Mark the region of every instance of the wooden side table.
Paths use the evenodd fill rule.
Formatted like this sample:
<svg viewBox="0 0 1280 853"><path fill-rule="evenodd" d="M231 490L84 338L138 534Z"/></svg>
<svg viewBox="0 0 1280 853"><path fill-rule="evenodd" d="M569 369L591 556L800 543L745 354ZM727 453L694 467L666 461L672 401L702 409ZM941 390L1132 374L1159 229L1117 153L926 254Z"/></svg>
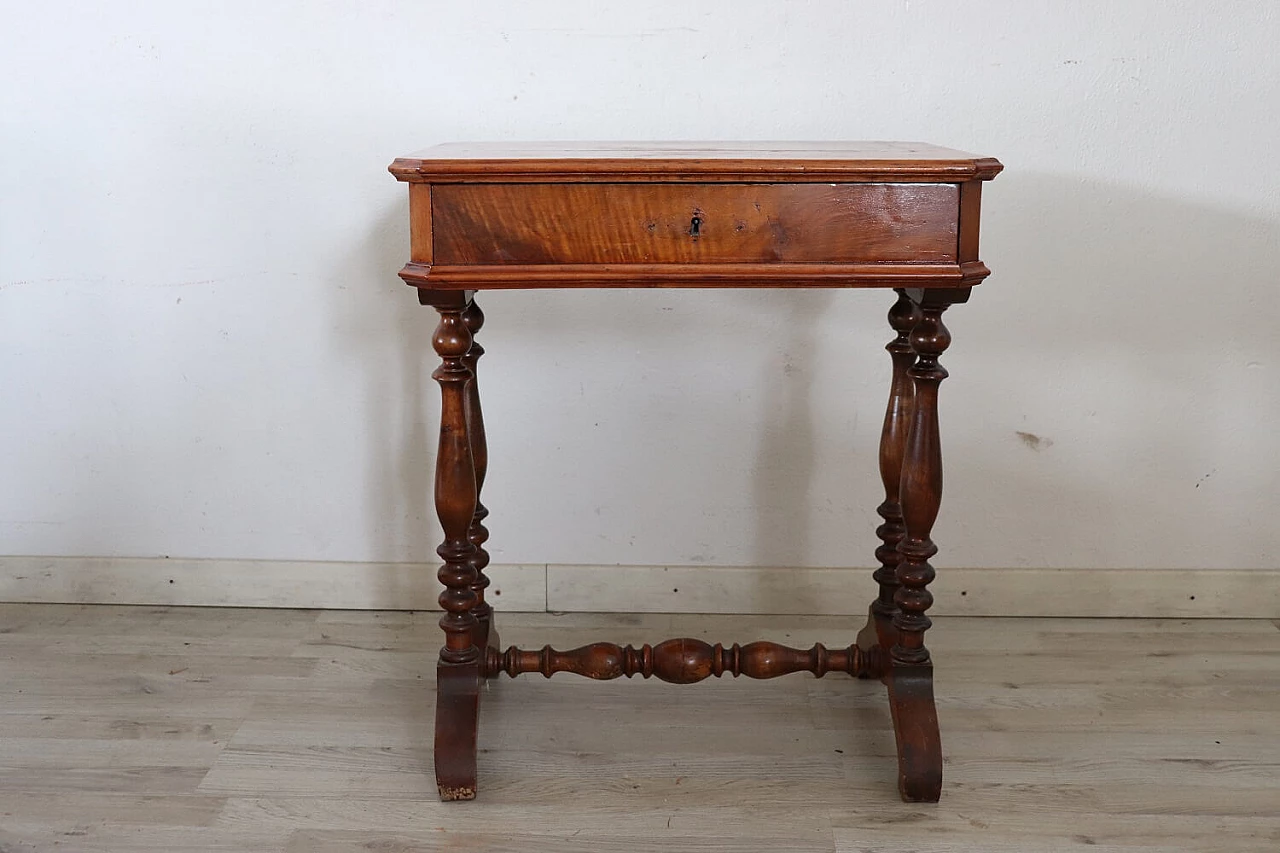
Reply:
<svg viewBox="0 0 1280 853"><path fill-rule="evenodd" d="M952 339L941 317L989 274L978 256L981 187L1003 168L998 161L923 144L858 142L760 144L447 144L393 162L389 171L409 184L412 256L399 275L441 316L432 343L442 362L433 375L443 391L434 498L445 538L440 547L444 644L439 660L434 759L440 796L445 800L472 799L476 793L477 715L481 680L505 674L570 672L596 679L641 675L683 685L726 674L763 678L804 671L880 679L886 684L897 744L900 794L907 802L939 800L942 762L929 653L924 644L936 547L930 536L940 506L942 474L937 405L939 384L948 374L938 361ZM479 499L487 467L485 434L476 379L484 317L474 298L476 290L520 288L656 287L875 287L896 289L897 300L890 310L892 376L880 447L880 471L885 489L874 576L880 587L866 626L846 649L795 649L764 641L724 646L681 637L637 648L602 642L567 651L501 649L486 591L486 509Z"/></svg>

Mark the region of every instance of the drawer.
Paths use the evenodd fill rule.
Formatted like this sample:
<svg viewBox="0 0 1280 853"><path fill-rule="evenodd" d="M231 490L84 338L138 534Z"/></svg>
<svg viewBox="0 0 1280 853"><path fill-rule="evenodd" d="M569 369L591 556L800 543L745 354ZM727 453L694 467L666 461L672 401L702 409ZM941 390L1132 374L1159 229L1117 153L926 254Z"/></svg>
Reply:
<svg viewBox="0 0 1280 853"><path fill-rule="evenodd" d="M606 183L436 184L430 188L432 254L435 265L532 265L854 263L955 263L957 254L960 187L950 183L744 184Z"/></svg>

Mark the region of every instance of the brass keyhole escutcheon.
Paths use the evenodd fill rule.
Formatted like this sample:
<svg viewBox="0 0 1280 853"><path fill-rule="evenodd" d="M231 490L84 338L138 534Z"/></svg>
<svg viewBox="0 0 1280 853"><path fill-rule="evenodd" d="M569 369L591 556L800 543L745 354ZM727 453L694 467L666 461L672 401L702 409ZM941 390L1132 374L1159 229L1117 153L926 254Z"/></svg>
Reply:
<svg viewBox="0 0 1280 853"><path fill-rule="evenodd" d="M700 235L700 231L703 221L701 217L696 215L691 218L690 233L691 237L697 237Z"/></svg>

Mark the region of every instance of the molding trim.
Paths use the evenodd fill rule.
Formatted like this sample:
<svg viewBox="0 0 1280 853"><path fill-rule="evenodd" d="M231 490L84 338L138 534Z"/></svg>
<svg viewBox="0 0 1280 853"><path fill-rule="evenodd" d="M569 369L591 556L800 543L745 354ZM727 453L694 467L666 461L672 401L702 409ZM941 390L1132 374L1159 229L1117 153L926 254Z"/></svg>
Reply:
<svg viewBox="0 0 1280 853"><path fill-rule="evenodd" d="M976 285L990 272L979 260L962 263L869 262L830 264L802 263L725 263L444 265L409 262L398 274L406 284L424 289L519 289L565 285L608 287L664 286L689 288L810 286L821 287L887 287L960 288Z"/></svg>
<svg viewBox="0 0 1280 853"><path fill-rule="evenodd" d="M944 568L937 569L937 580L928 587L936 599L930 615L955 616L1205 618L1280 618L1280 569L1232 570L1188 569L1040 569ZM869 569L739 567L548 566L548 608L554 611L801 614L862 616L877 591Z"/></svg>
<svg viewBox="0 0 1280 853"><path fill-rule="evenodd" d="M437 564L205 559L62 557L0 557L0 602L14 602L347 609L437 610L437 597L442 588L436 578ZM493 582L487 593L497 608L522 612L545 612L546 567L542 565L492 565L486 571Z"/></svg>
<svg viewBox="0 0 1280 853"><path fill-rule="evenodd" d="M0 602L414 610L436 609L435 564L200 559L53 557L0 557ZM493 582L488 592L496 609L517 612L614 612L863 615L876 590L869 568L808 568L493 564L486 570ZM937 600L931 614L949 616L1229 618L1280 618L1280 569L1003 569L942 567L930 588Z"/></svg>

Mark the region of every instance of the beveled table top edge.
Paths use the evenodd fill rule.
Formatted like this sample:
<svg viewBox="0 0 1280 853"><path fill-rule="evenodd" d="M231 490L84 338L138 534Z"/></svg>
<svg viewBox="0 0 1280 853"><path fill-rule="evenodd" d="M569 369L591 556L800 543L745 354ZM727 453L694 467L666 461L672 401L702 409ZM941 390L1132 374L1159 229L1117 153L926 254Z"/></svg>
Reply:
<svg viewBox="0 0 1280 853"><path fill-rule="evenodd" d="M388 170L401 181L444 183L457 182L521 182L696 181L719 182L900 182L989 180L1003 169L998 160L923 143L899 142L812 142L706 143L548 142L544 143L445 143L393 161Z"/></svg>
<svg viewBox="0 0 1280 853"><path fill-rule="evenodd" d="M410 286L430 290L556 289L571 288L640 288L661 287L691 289L740 288L894 288L955 289L970 288L982 282L991 273L984 263L975 260L957 263L703 263L536 265L436 265L410 261L398 274Z"/></svg>

